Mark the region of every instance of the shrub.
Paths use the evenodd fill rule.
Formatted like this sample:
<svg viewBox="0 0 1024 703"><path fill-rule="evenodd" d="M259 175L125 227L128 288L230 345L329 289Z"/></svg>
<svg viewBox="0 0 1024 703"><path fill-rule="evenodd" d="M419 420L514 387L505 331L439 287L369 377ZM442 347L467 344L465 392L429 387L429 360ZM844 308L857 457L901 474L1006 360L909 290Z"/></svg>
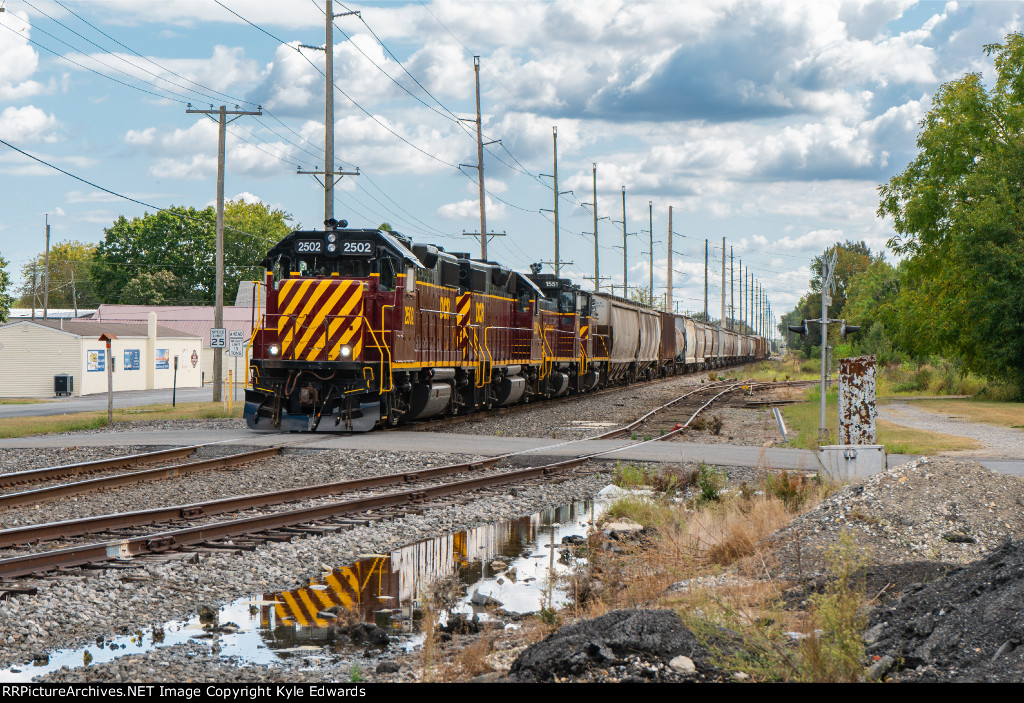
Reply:
<svg viewBox="0 0 1024 703"><path fill-rule="evenodd" d="M697 485L699 490L699 494L697 498L697 505L703 505L712 502L719 502L721 499L720 492L726 483L726 475L715 467L709 467L703 460L698 467L698 472Z"/></svg>
<svg viewBox="0 0 1024 703"><path fill-rule="evenodd" d="M780 500L790 512L797 512L809 498L810 488L804 477L784 471L778 474L769 473L765 479L765 490Z"/></svg>

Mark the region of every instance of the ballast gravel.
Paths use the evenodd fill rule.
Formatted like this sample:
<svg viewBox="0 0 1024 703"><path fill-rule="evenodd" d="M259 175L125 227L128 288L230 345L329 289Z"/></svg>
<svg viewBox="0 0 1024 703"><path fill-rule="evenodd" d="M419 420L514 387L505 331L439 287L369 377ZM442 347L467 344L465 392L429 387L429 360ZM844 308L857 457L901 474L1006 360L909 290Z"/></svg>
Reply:
<svg viewBox="0 0 1024 703"><path fill-rule="evenodd" d="M863 482L844 487L810 511L798 517L773 536L781 574L792 576L811 576L822 573L827 553L844 532L849 533L874 565L927 560L962 564L986 557L1007 539L1024 540L1024 481L1016 476L997 474L976 462L947 458L923 458L876 473Z"/></svg>
<svg viewBox="0 0 1024 703"><path fill-rule="evenodd" d="M561 483L521 485L482 496L465 504L428 509L422 516L412 514L322 536L312 536L289 543L270 543L238 557L232 553L212 553L194 564L183 561L152 563L131 571L101 570L82 576L39 578L40 592L34 596L18 596L0 603L0 667L27 663L43 651L84 645L117 632L130 632L174 620L188 620L203 605L214 606L256 594L295 588L333 568L349 564L365 553L381 553L422 539L526 515L593 496L608 482L607 477L591 473L574 474ZM190 657L178 658L170 654L170 664L142 664L123 680L179 681L192 676ZM261 667L239 666L237 662L222 661L217 680L259 680ZM65 680L90 681L96 666L72 669ZM155 650L148 658L162 660L162 650Z"/></svg>

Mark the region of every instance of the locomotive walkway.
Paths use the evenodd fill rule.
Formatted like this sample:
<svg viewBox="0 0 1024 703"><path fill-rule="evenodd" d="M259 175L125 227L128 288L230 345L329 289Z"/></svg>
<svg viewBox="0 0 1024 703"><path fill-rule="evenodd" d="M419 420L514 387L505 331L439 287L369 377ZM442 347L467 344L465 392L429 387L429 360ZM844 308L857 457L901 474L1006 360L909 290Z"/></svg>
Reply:
<svg viewBox="0 0 1024 703"><path fill-rule="evenodd" d="M320 449L454 453L481 456L493 456L515 451L535 450L520 461L543 457L562 458L579 455L582 451L597 451L622 447L622 451L606 455L601 460L664 463L701 462L723 466L767 467L790 470L817 470L819 466L815 453L808 450L721 444L706 444L683 442L654 442L631 448L629 440L590 440L584 450L581 443L570 444L548 438L506 437L449 433L389 431L354 435L323 435L322 439L303 442L302 449ZM142 446L149 447L182 446L217 442L256 447L269 446L296 439L309 439L311 435L255 432L243 429L236 430L140 431L127 429L121 430L75 433L73 441L76 446ZM70 439L66 434L0 440L0 448L65 447ZM983 457L971 457L991 470L1001 473L1024 476L1024 460L987 459ZM916 458L909 455L888 455L888 465L894 466Z"/></svg>

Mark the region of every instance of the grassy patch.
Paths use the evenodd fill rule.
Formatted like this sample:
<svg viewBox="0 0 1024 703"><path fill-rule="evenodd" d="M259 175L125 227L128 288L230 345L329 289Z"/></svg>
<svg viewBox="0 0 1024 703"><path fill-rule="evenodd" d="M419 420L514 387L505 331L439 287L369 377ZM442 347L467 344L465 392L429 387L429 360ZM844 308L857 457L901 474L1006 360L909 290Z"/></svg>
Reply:
<svg viewBox="0 0 1024 703"><path fill-rule="evenodd" d="M885 444L888 453L909 454L933 454L944 451L953 451L980 448L980 444L973 439L906 427L882 420L876 420L876 439L879 444ZM783 412L787 425L791 432L790 446L814 450L818 449L818 431L820 420L820 390L815 386L807 391L807 402L784 407ZM834 387L828 394L826 412L826 422L831 438L825 443L836 443L838 436L837 416L838 392Z"/></svg>
<svg viewBox="0 0 1024 703"><path fill-rule="evenodd" d="M719 491L720 500L700 504L656 498L620 500L615 511L631 517L647 527L644 539L619 545L621 552L606 552L592 539L586 561L601 589L588 591L586 605L579 613L592 617L611 610L638 605L672 608L713 654L713 663L726 672L743 672L755 681L859 681L864 679L863 620L865 599L860 576L863 556L848 537L841 541L826 566L833 579L820 594L801 600L781 597L790 584L763 578L766 565L773 563L772 546L765 538L789 522L795 514L816 505L832 487L798 479L793 475L782 475L760 481L756 490ZM797 641L785 633L805 633Z"/></svg>
<svg viewBox="0 0 1024 703"><path fill-rule="evenodd" d="M1016 428L1024 428L1024 403L967 400L963 399L952 399L948 400L932 400L912 401L910 404L923 410L946 416L962 417L970 421L1005 427Z"/></svg>
<svg viewBox="0 0 1024 703"><path fill-rule="evenodd" d="M13 405L36 404L42 403L47 401L37 399L17 398L5 398L0 400L0 405Z"/></svg>
<svg viewBox="0 0 1024 703"><path fill-rule="evenodd" d="M0 438L6 438L77 431L101 428L107 425L107 411L86 412L50 416L5 418L0 427ZM237 403L229 414L224 403L200 402L202 403L182 403L173 408L168 404L115 409L113 413L114 423L118 424L149 420L240 418L242 414L242 403Z"/></svg>
<svg viewBox="0 0 1024 703"><path fill-rule="evenodd" d="M820 361L804 359L791 354L781 361L770 360L749 364L733 372L740 378L753 380L759 382L769 382L791 380L814 380L820 377Z"/></svg>

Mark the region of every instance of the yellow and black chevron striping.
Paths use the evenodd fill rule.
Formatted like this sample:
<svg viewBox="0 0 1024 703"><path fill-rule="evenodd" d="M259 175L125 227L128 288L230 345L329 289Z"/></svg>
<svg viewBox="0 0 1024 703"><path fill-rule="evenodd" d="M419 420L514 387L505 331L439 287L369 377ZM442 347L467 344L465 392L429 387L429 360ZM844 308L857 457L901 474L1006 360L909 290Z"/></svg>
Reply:
<svg viewBox="0 0 1024 703"><path fill-rule="evenodd" d="M471 319L470 311L471 309L472 295L469 291L457 296L456 305L456 317L457 339L461 358L465 360L469 358L469 338L467 327Z"/></svg>
<svg viewBox="0 0 1024 703"><path fill-rule="evenodd" d="M290 591L274 593L272 599L277 620L284 623L293 622L298 625L325 627L333 622L316 616L318 612L337 605L350 609L361 601L361 589L358 577L351 568L336 568L326 576L322 585L301 588Z"/></svg>
<svg viewBox="0 0 1024 703"><path fill-rule="evenodd" d="M282 281L278 295L278 310L277 330L283 359L314 361L319 360L338 360L341 347L348 344L353 353L347 358L356 359L362 351L363 339L363 283L355 280L297 279Z"/></svg>

